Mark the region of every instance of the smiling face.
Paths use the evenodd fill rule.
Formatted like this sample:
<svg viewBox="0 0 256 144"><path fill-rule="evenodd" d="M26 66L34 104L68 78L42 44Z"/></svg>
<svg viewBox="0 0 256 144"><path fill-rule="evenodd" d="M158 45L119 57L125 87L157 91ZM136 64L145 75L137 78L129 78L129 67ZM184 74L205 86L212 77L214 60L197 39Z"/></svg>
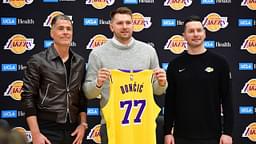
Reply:
<svg viewBox="0 0 256 144"><path fill-rule="evenodd" d="M127 44L131 38L132 37L133 29L132 19L131 15L127 14L124 14L116 13L113 17L110 24L110 29L114 34L114 35L119 42L125 44Z"/></svg>
<svg viewBox="0 0 256 144"><path fill-rule="evenodd" d="M57 19L56 23L52 26L51 32L51 36L54 41L54 44L58 46L70 46L72 39L73 33L73 29L71 21L62 19Z"/></svg>
<svg viewBox="0 0 256 144"><path fill-rule="evenodd" d="M191 22L187 22L184 29L183 35L188 44L189 48L196 48L203 47L205 38L206 38L206 34L201 22L199 21L189 21Z"/></svg>

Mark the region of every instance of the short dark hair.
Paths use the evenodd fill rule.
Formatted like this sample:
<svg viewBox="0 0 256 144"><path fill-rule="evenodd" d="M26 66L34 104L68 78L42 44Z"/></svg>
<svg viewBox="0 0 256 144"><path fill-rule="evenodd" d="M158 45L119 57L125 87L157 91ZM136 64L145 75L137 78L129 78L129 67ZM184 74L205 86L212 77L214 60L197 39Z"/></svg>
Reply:
<svg viewBox="0 0 256 144"><path fill-rule="evenodd" d="M115 15L118 14L127 14L131 16L132 16L132 10L127 7L120 7L110 12L110 15L111 21Z"/></svg>
<svg viewBox="0 0 256 144"><path fill-rule="evenodd" d="M196 21L201 22L201 18L199 16L195 15L193 15L189 16L184 22L183 27L183 33L185 31L186 25L188 22Z"/></svg>
<svg viewBox="0 0 256 144"><path fill-rule="evenodd" d="M71 25L73 23L69 16L60 14L60 15L55 16L52 20L51 23L51 28L56 24L57 20L67 20L71 22Z"/></svg>

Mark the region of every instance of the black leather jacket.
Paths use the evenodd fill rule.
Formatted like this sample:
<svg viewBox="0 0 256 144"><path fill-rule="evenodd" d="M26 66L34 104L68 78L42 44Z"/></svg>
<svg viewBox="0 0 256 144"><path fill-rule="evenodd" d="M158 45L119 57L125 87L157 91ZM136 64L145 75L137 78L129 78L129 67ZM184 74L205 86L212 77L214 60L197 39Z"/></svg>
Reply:
<svg viewBox="0 0 256 144"><path fill-rule="evenodd" d="M66 67L57 53L55 49L52 45L50 48L32 56L27 63L27 67L24 72L23 85L23 92L21 93L22 101L22 107L26 114L26 117L36 115L38 119L49 120L54 121L58 123L66 123L69 116L70 123L75 123L79 121L79 113L85 110L85 97L81 91L82 91L81 87L83 79L84 79L85 65L84 59L70 49L71 62L70 69L70 77L67 77Z"/></svg>

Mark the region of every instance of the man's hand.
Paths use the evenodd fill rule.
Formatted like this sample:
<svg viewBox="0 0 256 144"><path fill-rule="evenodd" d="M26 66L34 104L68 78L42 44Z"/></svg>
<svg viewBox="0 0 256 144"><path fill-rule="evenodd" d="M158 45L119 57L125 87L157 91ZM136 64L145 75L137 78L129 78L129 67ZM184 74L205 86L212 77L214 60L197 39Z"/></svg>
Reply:
<svg viewBox="0 0 256 144"><path fill-rule="evenodd" d="M76 134L76 137L72 144L82 144L83 142L84 135L87 128L88 127L83 126L85 125L80 124L71 135L71 136L75 136Z"/></svg>
<svg viewBox="0 0 256 144"><path fill-rule="evenodd" d="M222 136L221 136L219 144L232 144L232 137L228 135L222 134Z"/></svg>
<svg viewBox="0 0 256 144"><path fill-rule="evenodd" d="M32 140L33 144L51 144L51 143L43 134L39 133L37 134L32 134Z"/></svg>
<svg viewBox="0 0 256 144"><path fill-rule="evenodd" d="M163 87L165 86L167 82L166 73L163 69L159 68L155 68L157 69L154 69L154 75L158 81L159 85Z"/></svg>
<svg viewBox="0 0 256 144"><path fill-rule="evenodd" d="M106 80L108 79L110 75L110 71L108 69L104 68L103 68L99 70L97 76L96 87L101 88Z"/></svg>
<svg viewBox="0 0 256 144"><path fill-rule="evenodd" d="M165 135L164 144L175 144L175 143L173 135L169 134L170 135Z"/></svg>

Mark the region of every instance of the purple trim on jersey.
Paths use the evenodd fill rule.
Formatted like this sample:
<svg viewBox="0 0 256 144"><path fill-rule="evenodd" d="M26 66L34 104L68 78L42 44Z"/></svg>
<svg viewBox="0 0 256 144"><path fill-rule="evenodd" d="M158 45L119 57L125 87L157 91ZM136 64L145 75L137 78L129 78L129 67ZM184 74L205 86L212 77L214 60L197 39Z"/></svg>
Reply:
<svg viewBox="0 0 256 144"><path fill-rule="evenodd" d="M123 72L131 72L132 70L122 69L117 69ZM134 74L135 73L137 72L144 71L142 70L133 70Z"/></svg>

